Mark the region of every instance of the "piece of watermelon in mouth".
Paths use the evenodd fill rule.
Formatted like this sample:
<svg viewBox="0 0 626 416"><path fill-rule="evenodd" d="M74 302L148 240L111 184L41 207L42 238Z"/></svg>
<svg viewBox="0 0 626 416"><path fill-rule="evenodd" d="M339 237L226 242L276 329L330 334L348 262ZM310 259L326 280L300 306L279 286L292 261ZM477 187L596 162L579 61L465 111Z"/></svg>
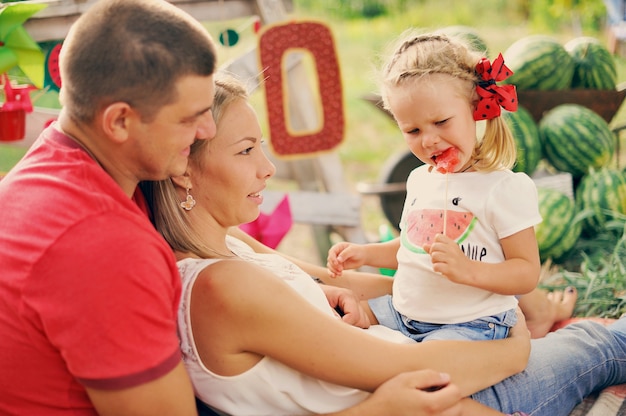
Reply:
<svg viewBox="0 0 626 416"><path fill-rule="evenodd" d="M441 154L435 158L436 166L437 171L441 173L446 173L453 172L460 161L458 157L458 149L454 147L450 147L445 151Z"/></svg>

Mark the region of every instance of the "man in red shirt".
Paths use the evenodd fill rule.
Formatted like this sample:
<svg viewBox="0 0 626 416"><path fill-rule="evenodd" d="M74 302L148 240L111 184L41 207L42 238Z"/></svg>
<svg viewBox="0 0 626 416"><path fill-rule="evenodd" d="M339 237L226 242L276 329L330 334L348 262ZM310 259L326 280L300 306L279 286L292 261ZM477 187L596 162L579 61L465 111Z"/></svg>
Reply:
<svg viewBox="0 0 626 416"><path fill-rule="evenodd" d="M0 182L0 265L0 414L36 415L75 414L155 414L171 415L196 413L193 392L182 364L175 324L180 292L180 282L171 249L157 233L134 199L138 182L184 174L190 145L197 139L212 138L216 128L210 111L213 99L213 75L216 63L214 44L205 28L190 16L163 0L110 0L97 2L73 25L63 45L60 61L63 109L57 122L45 130L23 159Z"/></svg>

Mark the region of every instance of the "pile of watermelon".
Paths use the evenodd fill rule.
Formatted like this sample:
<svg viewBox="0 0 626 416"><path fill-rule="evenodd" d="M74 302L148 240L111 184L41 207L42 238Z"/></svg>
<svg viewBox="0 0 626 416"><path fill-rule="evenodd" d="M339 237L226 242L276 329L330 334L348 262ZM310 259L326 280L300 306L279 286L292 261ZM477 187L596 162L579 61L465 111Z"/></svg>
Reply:
<svg viewBox="0 0 626 416"><path fill-rule="evenodd" d="M561 104L544 113L540 120L535 120L522 101L516 113L504 112L503 117L515 137L518 153L517 162L513 170L532 176L541 170L551 173L567 172L573 177L573 198L560 190L542 187L538 187L540 211L544 221L535 228L542 261L550 259L557 263L566 261L581 239L591 239L605 232L613 220L626 217L626 174L614 167L616 137L605 120L591 109L581 104ZM599 40L589 37L577 37L563 44L551 36L532 35L516 41L503 54L506 64L515 73L503 82L516 85L518 90L562 91L579 89L596 90L617 90L617 71L613 56Z"/></svg>
<svg viewBox="0 0 626 416"><path fill-rule="evenodd" d="M570 172L577 183L591 168L598 169L613 161L616 139L607 122L591 109L579 104L562 104L543 114L542 118L537 122L523 111L504 116L517 141L519 156L515 170L533 174L538 167L540 160L544 160L549 168L562 172ZM563 44L551 36L531 35L518 40L503 53L507 66L515 73L502 82L516 85L518 90L561 91L566 89L607 90L616 90L617 73L615 60L606 47L597 39L590 37L577 37ZM520 100L520 107L524 108L525 103Z"/></svg>
<svg viewBox="0 0 626 416"><path fill-rule="evenodd" d="M535 227L535 232L539 248L540 258L542 262L551 259L557 263L566 259L578 241L582 231L582 223L576 218L578 211L575 202L563 192L556 189L544 187L538 187L539 209L543 221Z"/></svg>
<svg viewBox="0 0 626 416"><path fill-rule="evenodd" d="M516 85L518 89L539 90L590 89L610 90L616 88L617 72L615 61L612 55L604 45L596 38L584 36L575 38L563 45L554 37L542 35L532 35L520 39L511 45L503 54L506 64L515 73L504 82Z"/></svg>
<svg viewBox="0 0 626 416"><path fill-rule="evenodd" d="M591 109L581 104L564 103L547 111L537 123L523 111L508 115L506 119L518 143L518 159L516 170L533 174L542 161L544 169L555 172L566 172L572 175L575 200L555 189L539 188L540 213L545 220L535 229L542 261L550 259L558 263L566 261L581 238L591 239L605 231L610 221L626 213L626 178L623 172L611 167L614 161L616 137L605 120ZM578 36L563 45L550 36L533 35L519 40L513 44L503 53L507 64L515 73L505 81L515 84L518 89L540 90L544 91L572 89L616 90L617 72L614 58L598 39Z"/></svg>
<svg viewBox="0 0 626 416"><path fill-rule="evenodd" d="M543 187L538 187L539 200L539 209L544 221L535 227L541 260L545 261L549 259L556 263L566 262L574 251L579 241L589 243L598 237L606 239L608 234L615 233L614 238L620 238L626 214L626 173L616 168L604 167L597 170L591 169L582 179L576 188L574 200L559 190Z"/></svg>
<svg viewBox="0 0 626 416"><path fill-rule="evenodd" d="M544 159L559 172L570 172L576 181L580 179L592 169L598 169L608 165L613 161L616 142L616 137L605 120L592 110L579 104L561 104L544 114L538 126Z"/></svg>

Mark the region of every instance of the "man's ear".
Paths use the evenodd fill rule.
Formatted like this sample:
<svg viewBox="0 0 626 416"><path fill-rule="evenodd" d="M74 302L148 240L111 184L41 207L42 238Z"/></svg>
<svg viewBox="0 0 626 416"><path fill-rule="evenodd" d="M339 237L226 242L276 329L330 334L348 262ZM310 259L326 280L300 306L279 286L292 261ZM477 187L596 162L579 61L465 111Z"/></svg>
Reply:
<svg viewBox="0 0 626 416"><path fill-rule="evenodd" d="M124 102L115 102L106 107L102 114L102 128L105 134L116 142L121 143L127 140L131 136L130 131L131 125L133 122L140 121L139 116L130 106L130 105Z"/></svg>

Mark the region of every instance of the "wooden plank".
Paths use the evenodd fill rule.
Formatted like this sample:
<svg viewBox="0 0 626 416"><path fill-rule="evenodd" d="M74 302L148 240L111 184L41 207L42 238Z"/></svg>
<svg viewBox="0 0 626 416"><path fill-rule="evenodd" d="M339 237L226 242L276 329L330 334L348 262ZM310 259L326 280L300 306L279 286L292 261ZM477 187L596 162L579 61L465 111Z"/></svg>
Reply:
<svg viewBox="0 0 626 416"><path fill-rule="evenodd" d="M77 20L79 16L91 7L97 0L32 0L31 3L47 3L48 7L42 10L25 22L24 27L32 38L38 42L53 40L60 40L65 38L71 25ZM258 15L259 11L255 1L251 0L168 0L200 21L205 22L227 20L249 16ZM292 10L292 0L282 0L281 4L287 10Z"/></svg>
<svg viewBox="0 0 626 416"><path fill-rule="evenodd" d="M98 0L32 0L28 3L47 4L48 6L31 18L36 20L51 17L61 17L66 16L79 15L83 13L94 4Z"/></svg>
<svg viewBox="0 0 626 416"><path fill-rule="evenodd" d="M518 90L518 94L519 104L528 110L536 122L540 121L545 112L559 105L569 103L582 105L589 108L599 114L607 123L611 121L619 109L626 95L626 85L620 85L617 90L602 90L576 89L553 91L523 90Z"/></svg>
<svg viewBox="0 0 626 416"><path fill-rule="evenodd" d="M263 193L264 201L261 207L261 211L265 213L271 213L286 194L288 195L293 221L299 223L317 225L326 225L356 227L360 227L361 223L361 198L357 195L341 193L326 193L310 191L291 191L287 192L271 190L265 190Z"/></svg>

